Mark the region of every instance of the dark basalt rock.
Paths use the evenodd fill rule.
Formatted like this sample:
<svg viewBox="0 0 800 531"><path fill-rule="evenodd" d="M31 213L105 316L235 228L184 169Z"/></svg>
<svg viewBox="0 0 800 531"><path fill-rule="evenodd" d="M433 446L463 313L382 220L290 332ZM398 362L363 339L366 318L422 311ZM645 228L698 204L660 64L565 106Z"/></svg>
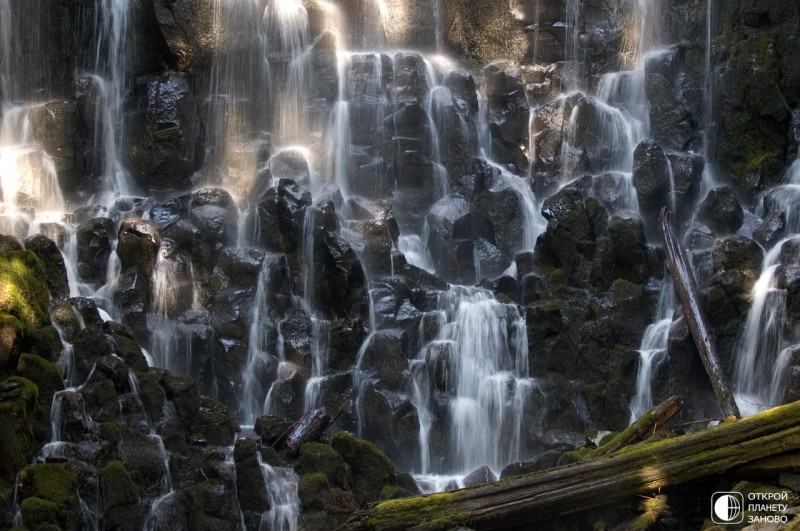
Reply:
<svg viewBox="0 0 800 531"><path fill-rule="evenodd" d="M484 465L475 470L466 476L463 480L463 484L465 488L468 488L479 484L496 482L498 479L488 466Z"/></svg>
<svg viewBox="0 0 800 531"><path fill-rule="evenodd" d="M82 280L102 285L106 279L107 264L111 251L111 244L115 237L115 228L112 219L104 218L94 218L83 223L76 229L78 248L78 272Z"/></svg>
<svg viewBox="0 0 800 531"><path fill-rule="evenodd" d="M739 230L743 223L744 219L744 212L732 189L727 186L720 186L709 191L706 197L699 206L697 215L697 219L707 225L716 233L720 235L732 234Z"/></svg>
<svg viewBox="0 0 800 531"><path fill-rule="evenodd" d="M655 142L651 140L645 140L638 144L634 152L633 182L636 189L640 210L647 220L650 227L654 227L657 214L662 207L669 207L671 189L669 161L661 147Z"/></svg>
<svg viewBox="0 0 800 531"><path fill-rule="evenodd" d="M45 268L45 279L52 298L65 298L69 296L69 286L67 280L67 274L63 257L60 250L54 241L40 234L38 234L25 239L25 248L32 251L38 256Z"/></svg>

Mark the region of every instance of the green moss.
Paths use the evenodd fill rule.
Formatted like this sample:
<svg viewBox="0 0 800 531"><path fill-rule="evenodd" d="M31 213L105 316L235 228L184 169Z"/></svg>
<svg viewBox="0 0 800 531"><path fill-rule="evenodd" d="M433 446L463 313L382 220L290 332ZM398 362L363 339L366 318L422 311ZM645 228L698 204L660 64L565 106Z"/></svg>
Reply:
<svg viewBox="0 0 800 531"><path fill-rule="evenodd" d="M365 458L370 458L378 461L389 469L394 470L394 466L390 459L373 443L369 441L358 439L346 432L339 432L333 437L331 445L350 465L359 464L358 460Z"/></svg>
<svg viewBox="0 0 800 531"><path fill-rule="evenodd" d="M5 393L3 400L0 404L0 457L0 478L8 481L13 480L17 470L29 463L33 455L36 444L33 427L38 398L38 389L34 383L22 377L14 376L3 381L4 385L14 389Z"/></svg>
<svg viewBox="0 0 800 531"><path fill-rule="evenodd" d="M68 507L76 502L75 494L77 490L77 478L58 464L36 464L27 467L20 472L20 481L26 485L25 495L38 497L51 502L60 507Z"/></svg>
<svg viewBox="0 0 800 531"><path fill-rule="evenodd" d="M117 460L111 460L100 471L99 478L102 490L102 497L105 510L115 507L132 504L136 503L139 499L139 491L122 462Z"/></svg>
<svg viewBox="0 0 800 531"><path fill-rule="evenodd" d="M385 485L381 490L380 496L380 500L389 500L403 498L408 497L413 495L413 493L402 487L394 485Z"/></svg>
<svg viewBox="0 0 800 531"><path fill-rule="evenodd" d="M37 530L41 529L43 525L58 525L59 521L58 515L59 509L57 505L53 502L36 497L28 497L21 504L21 510L24 523L26 527L33 530Z"/></svg>
<svg viewBox="0 0 800 531"><path fill-rule="evenodd" d="M16 373L17 375L28 379L36 385L39 391L38 396L39 404L49 407L55 392L63 389L63 382L60 369L56 364L39 356L28 354L22 354L18 362Z"/></svg>
<svg viewBox="0 0 800 531"><path fill-rule="evenodd" d="M49 300L49 292L44 280L45 276L44 268L38 257L32 251L10 251L0 255L0 313L4 313L14 316L29 331L48 323L47 305Z"/></svg>
<svg viewBox="0 0 800 531"><path fill-rule="evenodd" d="M497 293L495 296L498 302L502 303L503 304L512 304L513 300L505 294L503 293Z"/></svg>
<svg viewBox="0 0 800 531"><path fill-rule="evenodd" d="M460 512L452 509L452 503L459 498L459 492L451 492L385 501L374 507L372 513L365 521L367 527L380 528L384 519L389 518L394 522L401 521L410 521L423 522L421 526L414 529L445 529L458 526L467 522L468 514L464 512Z"/></svg>

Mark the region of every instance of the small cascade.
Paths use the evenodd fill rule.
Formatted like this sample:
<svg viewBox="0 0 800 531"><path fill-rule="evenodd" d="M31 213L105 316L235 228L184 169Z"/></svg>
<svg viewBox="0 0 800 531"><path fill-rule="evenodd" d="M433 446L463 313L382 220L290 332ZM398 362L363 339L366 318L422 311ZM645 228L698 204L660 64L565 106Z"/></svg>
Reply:
<svg viewBox="0 0 800 531"><path fill-rule="evenodd" d="M489 165L499 171L502 179L518 196L522 208L524 223L522 229L523 237L518 251L533 251L537 239L545 230L547 226L547 222L541 214L541 201L537 200L534 195L528 178L524 178L516 175L510 172L501 166L491 161L486 161Z"/></svg>
<svg viewBox="0 0 800 531"><path fill-rule="evenodd" d="M312 370L311 376L307 383L304 398L304 404L307 411L321 406L320 401L321 387L328 369L329 346L330 336L330 322L326 320L318 318L312 318L312 338L311 346Z"/></svg>
<svg viewBox="0 0 800 531"><path fill-rule="evenodd" d="M249 327L247 361L242 375L243 389L243 395L240 405L239 417L244 424L253 425L262 412L265 394L259 377L265 373L265 368L269 362L267 351L271 318L269 314L269 286L271 273L275 262L273 255L266 255L258 278Z"/></svg>
<svg viewBox="0 0 800 531"><path fill-rule="evenodd" d="M334 104L326 133L328 140L327 166L326 170L333 183L346 193L349 189L349 180L352 169L352 163L350 155L350 150L352 142L350 108L348 97L348 70L351 63L351 54L347 52L337 51L337 77L338 81L337 100Z"/></svg>
<svg viewBox="0 0 800 531"><path fill-rule="evenodd" d="M584 62L583 51L581 48L581 38L584 34L583 28L581 2L580 0L567 0L566 5L566 20L565 57L566 61L565 66L566 71L564 85L565 92L581 90L584 77Z"/></svg>
<svg viewBox="0 0 800 531"><path fill-rule="evenodd" d="M264 14L264 19L267 23L267 34L269 41L269 55L281 86L273 101L273 110L275 117L275 128L279 144L284 145L303 143L307 134L307 125L304 99L308 93L310 78L309 29L308 12L300 0L270 0Z"/></svg>
<svg viewBox="0 0 800 531"><path fill-rule="evenodd" d="M96 45L94 66L93 85L97 92L94 129L95 133L95 152L102 155L102 200L110 203L122 196L132 195L136 190L129 173L122 162L125 142L125 101L129 79L129 50L133 48L131 27L133 2L129 0L102 0L96 12L95 21Z"/></svg>
<svg viewBox="0 0 800 531"><path fill-rule="evenodd" d="M431 65L428 69L428 83L430 87L425 103L425 109L428 119L431 138L431 149L437 198L445 197L449 192L449 179L447 169L442 162L441 144L446 141L446 117L443 111L452 103L452 95L449 89L443 86L436 85L435 74Z"/></svg>
<svg viewBox="0 0 800 531"><path fill-rule="evenodd" d="M753 302L748 313L743 331L736 346L733 385L737 403L743 415L748 416L764 410L775 404L769 402L774 388L783 379L773 380L773 371L779 364L778 360L780 352L784 349L783 324L786 304L786 291L777 286L777 272L779 267L780 253L784 243L797 238L796 236L779 241L765 256L762 272L753 289Z"/></svg>
<svg viewBox="0 0 800 531"><path fill-rule="evenodd" d="M148 329L151 334L149 353L152 357L156 366L165 368L183 374L187 374L188 363L179 363L172 359L172 355L178 355L178 338L175 328L175 323L170 319L175 315L178 292L178 286L177 261L166 259L164 245L157 253L152 282L152 313L148 318Z"/></svg>
<svg viewBox="0 0 800 531"><path fill-rule="evenodd" d="M52 159L36 141L33 136L31 118L32 113L40 114L46 112L42 104L14 106L3 103L0 124L0 232L7 234L15 234L22 238L38 231L37 226L43 222L59 220L65 209L65 203L59 186L55 164Z"/></svg>
<svg viewBox="0 0 800 531"><path fill-rule="evenodd" d="M424 345L412 367L414 398L420 418L420 437L428 437L421 441L421 473L467 473L482 465L487 465L497 471L513 460L520 459L521 439L527 416L535 413L528 410L527 392L534 387L528 376L527 336L523 318L515 307L499 303L485 290L456 286L439 295L438 307L447 320L436 338ZM435 417L432 400L436 389L449 391L454 397L449 405L452 421L447 438L448 456L434 456L429 452Z"/></svg>
<svg viewBox="0 0 800 531"><path fill-rule="evenodd" d="M645 331L639 350L640 358L636 381L636 392L631 401L630 408L631 412L630 423L632 424L646 412L653 408L652 390L654 379L657 375L660 368L667 359L667 352L669 332L672 322L673 311L677 301L675 291L671 282L665 278L666 285L662 287L659 299L655 320Z"/></svg>
<svg viewBox="0 0 800 531"><path fill-rule="evenodd" d="M375 336L375 329L373 328L369 336L364 340L357 353L355 363L353 369L353 386L355 398L355 402L354 406L356 417L356 432L359 437L363 437L364 427L364 417L363 400L364 394L370 382L370 378L364 372L362 368L364 363L365 358Z"/></svg>
<svg viewBox="0 0 800 531"><path fill-rule="evenodd" d="M299 479L296 473L290 468L274 468L268 464L263 462L260 453L257 456L266 489L270 508L262 514L259 531L297 531L300 514L300 502L298 494L298 487Z"/></svg>
<svg viewBox="0 0 800 531"><path fill-rule="evenodd" d="M733 384L737 404L743 415L752 415L782 402L787 378L787 367L792 358L792 353L800 337L791 334L787 337L785 333L785 317L788 292L779 285L779 275L788 258L783 251L797 244L800 239L800 157L793 162L784 175L784 184L775 186L767 192L764 201L770 208L784 213L786 237L775 243L765 254L761 273L752 290L753 301L747 315L744 327L736 344ZM800 257L794 256L789 262L796 262Z"/></svg>

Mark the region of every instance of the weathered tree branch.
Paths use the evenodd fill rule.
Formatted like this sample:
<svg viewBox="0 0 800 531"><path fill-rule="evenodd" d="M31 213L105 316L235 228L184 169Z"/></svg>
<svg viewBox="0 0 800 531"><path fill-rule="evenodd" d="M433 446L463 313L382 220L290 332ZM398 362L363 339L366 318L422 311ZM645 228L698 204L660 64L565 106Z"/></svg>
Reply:
<svg viewBox="0 0 800 531"><path fill-rule="evenodd" d="M659 218L659 227L666 257L666 262L674 283L675 288L684 309L689 327L702 361L725 417L733 416L738 418L740 414L730 384L720 361L714 336L700 301L699 292L688 258L675 233L666 210L662 208Z"/></svg>

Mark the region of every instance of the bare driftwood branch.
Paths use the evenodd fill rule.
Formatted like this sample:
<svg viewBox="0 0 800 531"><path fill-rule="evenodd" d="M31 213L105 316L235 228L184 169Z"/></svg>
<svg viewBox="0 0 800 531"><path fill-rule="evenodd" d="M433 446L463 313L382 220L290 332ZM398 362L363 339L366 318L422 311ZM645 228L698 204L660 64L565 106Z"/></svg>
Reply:
<svg viewBox="0 0 800 531"><path fill-rule="evenodd" d="M720 361L714 336L700 301L699 292L688 258L674 231L666 209L662 209L659 218L659 228L666 257L666 262L674 283L675 288L684 309L689 327L702 361L725 417L733 416L738 418L740 414L730 384Z"/></svg>

